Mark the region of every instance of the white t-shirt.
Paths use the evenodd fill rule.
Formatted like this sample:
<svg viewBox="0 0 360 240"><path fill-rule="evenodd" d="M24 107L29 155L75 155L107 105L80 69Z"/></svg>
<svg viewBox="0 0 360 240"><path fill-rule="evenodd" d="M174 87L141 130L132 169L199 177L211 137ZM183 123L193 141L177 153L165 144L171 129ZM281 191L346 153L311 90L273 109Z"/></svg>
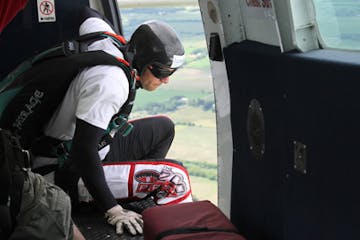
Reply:
<svg viewBox="0 0 360 240"><path fill-rule="evenodd" d="M113 115L116 114L127 99L129 91L129 85L128 80L123 70L117 66L102 65L87 68L80 72L71 83L62 102L46 126L44 130L45 135L62 140L68 140L72 139L75 131L76 117L94 126L104 129L106 129ZM79 35L100 31L107 31L114 32L106 22L98 18L89 18L81 24L79 31ZM117 57L123 58L123 55L110 38L106 38L95 42L89 46L88 51L102 50ZM34 168L53 163L54 159L38 157L35 160ZM109 150L108 146L99 152L100 159L104 158Z"/></svg>

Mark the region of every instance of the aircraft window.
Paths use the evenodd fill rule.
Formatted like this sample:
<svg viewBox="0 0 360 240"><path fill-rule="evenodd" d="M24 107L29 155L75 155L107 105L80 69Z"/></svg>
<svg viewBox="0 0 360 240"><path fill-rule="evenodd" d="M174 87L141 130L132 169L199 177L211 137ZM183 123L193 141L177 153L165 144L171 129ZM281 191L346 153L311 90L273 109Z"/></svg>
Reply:
<svg viewBox="0 0 360 240"><path fill-rule="evenodd" d="M176 30L184 44L186 57L186 62L184 66L172 75L169 83L152 92L138 90L133 112L130 116L134 118L157 114L168 115L175 122L175 137L167 157L173 159L182 161L189 171L194 200L209 200L217 205L217 148L215 106L212 81L206 41L199 6L193 6L171 7L162 6L127 8L120 8L125 39L130 39L131 34L138 25L144 21L152 19L162 20L168 23Z"/></svg>
<svg viewBox="0 0 360 240"><path fill-rule="evenodd" d="M323 47L343 49L360 50L360 0L313 0L314 2L316 12L316 16L322 43Z"/></svg>

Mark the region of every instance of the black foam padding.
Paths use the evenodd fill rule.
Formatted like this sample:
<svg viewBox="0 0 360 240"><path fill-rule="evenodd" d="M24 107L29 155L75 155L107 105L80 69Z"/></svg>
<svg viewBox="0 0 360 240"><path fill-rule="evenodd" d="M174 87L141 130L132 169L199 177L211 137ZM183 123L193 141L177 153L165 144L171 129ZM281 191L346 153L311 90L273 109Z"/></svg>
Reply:
<svg viewBox="0 0 360 240"><path fill-rule="evenodd" d="M93 204L80 204L73 213L73 220L76 225L87 240L101 240L106 239L123 240L127 239L132 240L143 240L143 236L141 235L132 236L132 235L126 232L122 236L117 235L115 231L115 227L108 224L107 223L103 213ZM119 203L122 207L136 212L141 214L141 212L147 208L151 207L155 207L156 205L152 198L150 197L145 199L141 200L124 203Z"/></svg>
<svg viewBox="0 0 360 240"><path fill-rule="evenodd" d="M141 214L144 209L157 206L152 197L149 197L142 200L134 201L133 201L126 203L121 203L122 207L123 207L130 210L134 211Z"/></svg>
<svg viewBox="0 0 360 240"><path fill-rule="evenodd" d="M102 240L107 239L122 240L126 239L135 240L143 240L143 236L141 235L132 236L132 235L126 232L122 235L117 235L115 231L115 227L107 224L105 219L103 215L99 213L89 212L84 212L82 213L77 213L74 217L73 215L73 220L84 236L88 240Z"/></svg>

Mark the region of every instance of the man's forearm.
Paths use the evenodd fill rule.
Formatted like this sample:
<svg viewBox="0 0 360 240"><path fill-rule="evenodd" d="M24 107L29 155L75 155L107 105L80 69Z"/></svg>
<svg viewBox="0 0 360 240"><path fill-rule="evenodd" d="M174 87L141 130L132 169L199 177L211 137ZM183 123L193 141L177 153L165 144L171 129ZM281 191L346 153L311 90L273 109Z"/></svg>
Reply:
<svg viewBox="0 0 360 240"><path fill-rule="evenodd" d="M89 192L104 212L117 204L117 203L110 190L106 182L104 173L99 156L97 146L104 133L104 130L91 125L81 120L77 119L75 132L69 160L74 162L77 169Z"/></svg>

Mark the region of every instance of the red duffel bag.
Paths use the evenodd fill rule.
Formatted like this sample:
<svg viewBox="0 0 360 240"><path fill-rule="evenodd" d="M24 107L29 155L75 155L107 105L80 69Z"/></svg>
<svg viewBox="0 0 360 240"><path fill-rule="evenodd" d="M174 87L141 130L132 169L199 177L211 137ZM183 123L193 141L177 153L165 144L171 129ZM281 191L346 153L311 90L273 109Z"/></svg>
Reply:
<svg viewBox="0 0 360 240"><path fill-rule="evenodd" d="M234 225L229 220L220 210L220 209L209 201L205 200L196 202L182 203L174 205L158 206L146 209L142 212L144 223L144 240L208 240L245 240L245 238L240 235Z"/></svg>

